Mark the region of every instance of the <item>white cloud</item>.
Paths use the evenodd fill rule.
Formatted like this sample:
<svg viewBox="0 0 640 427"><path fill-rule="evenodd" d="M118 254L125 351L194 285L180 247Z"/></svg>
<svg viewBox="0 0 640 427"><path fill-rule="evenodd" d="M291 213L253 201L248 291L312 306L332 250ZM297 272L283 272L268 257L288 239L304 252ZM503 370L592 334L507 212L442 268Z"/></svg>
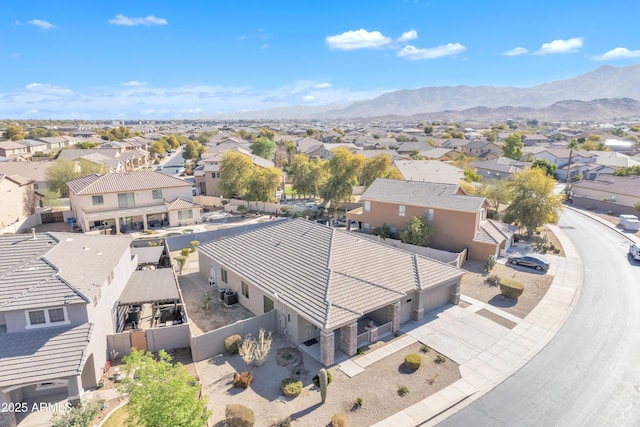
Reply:
<svg viewBox="0 0 640 427"><path fill-rule="evenodd" d="M529 53L527 52L529 51L525 48L521 47L517 47L513 49L505 52L502 54L505 56L517 56L525 54Z"/></svg>
<svg viewBox="0 0 640 427"><path fill-rule="evenodd" d="M416 30L412 29L408 31L403 33L400 38L398 38L397 42L403 42L411 40L417 39L418 37Z"/></svg>
<svg viewBox="0 0 640 427"><path fill-rule="evenodd" d="M330 48L334 49L343 50L368 49L382 47L392 42L391 38L385 36L381 33L377 31L370 32L363 29L353 31L348 31L341 34L326 37L326 42Z"/></svg>
<svg viewBox="0 0 640 427"><path fill-rule="evenodd" d="M437 46L432 48L417 48L411 45L407 45L397 53L397 56L412 60L435 59L440 57L453 55L462 52L466 49L465 46L459 43L450 43L446 45Z"/></svg>
<svg viewBox="0 0 640 427"><path fill-rule="evenodd" d="M539 50L534 53L537 55L558 54L567 53L571 53L575 52L583 46L583 37L575 37L567 40L554 40L548 43L544 43Z"/></svg>
<svg viewBox="0 0 640 427"><path fill-rule="evenodd" d="M114 25L129 26L144 25L148 26L153 25L167 25L168 23L166 19L155 17L154 15L150 15L146 17L131 18L121 14L117 14L116 17L108 20L109 23Z"/></svg>
<svg viewBox="0 0 640 427"><path fill-rule="evenodd" d="M140 82L135 80L131 80L131 81L121 83L122 86L133 87L135 87L144 86L148 84L147 82Z"/></svg>
<svg viewBox="0 0 640 427"><path fill-rule="evenodd" d="M40 28L44 30L48 30L56 27L54 25L47 21L37 19L33 19L33 20L27 22L30 24ZM20 21L16 21L17 23Z"/></svg>
<svg viewBox="0 0 640 427"><path fill-rule="evenodd" d="M302 97L302 101L306 103L312 103L318 100L317 99L315 96L310 95L306 95Z"/></svg>
<svg viewBox="0 0 640 427"><path fill-rule="evenodd" d="M331 83L325 82L321 82L323 83L318 83L314 85L313 86L314 89L324 89L332 87Z"/></svg>
<svg viewBox="0 0 640 427"><path fill-rule="evenodd" d="M34 82L29 84L25 86L25 89L30 92L35 93L46 95L50 95L63 96L73 94L73 91L70 89L45 83Z"/></svg>
<svg viewBox="0 0 640 427"><path fill-rule="evenodd" d="M598 61L602 61L620 59L631 59L640 58L640 50L630 50L626 48L617 47L598 56L595 56L591 59Z"/></svg>

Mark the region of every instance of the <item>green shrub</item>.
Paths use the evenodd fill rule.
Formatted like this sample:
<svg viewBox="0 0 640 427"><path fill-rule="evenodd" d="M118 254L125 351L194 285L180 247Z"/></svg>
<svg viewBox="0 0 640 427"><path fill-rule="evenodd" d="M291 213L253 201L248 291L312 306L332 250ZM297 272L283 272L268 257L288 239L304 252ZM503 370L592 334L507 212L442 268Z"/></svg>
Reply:
<svg viewBox="0 0 640 427"><path fill-rule="evenodd" d="M254 412L250 409L245 406L236 404L227 404L225 411L225 425L228 427L253 427L255 423L255 419Z"/></svg>
<svg viewBox="0 0 640 427"><path fill-rule="evenodd" d="M347 415L343 413L337 413L332 416L331 421L331 426L334 427L348 427L348 424Z"/></svg>
<svg viewBox="0 0 640 427"><path fill-rule="evenodd" d="M313 384L317 387L320 387L319 376L320 375L315 375L312 379ZM332 380L332 376L330 372L330 371L327 370L327 383L330 384L331 384Z"/></svg>
<svg viewBox="0 0 640 427"><path fill-rule="evenodd" d="M302 389L302 381L292 378L286 378L281 381L281 387L283 394L287 397L297 397L301 393Z"/></svg>
<svg viewBox="0 0 640 427"><path fill-rule="evenodd" d="M420 349L421 352L426 353L430 351L430 349L428 345L422 345Z"/></svg>
<svg viewBox="0 0 640 427"><path fill-rule="evenodd" d="M240 346L242 342L242 338L239 334L235 334L226 338L224 342L225 351L231 355L238 354L239 350L239 346Z"/></svg>
<svg viewBox="0 0 640 427"><path fill-rule="evenodd" d="M183 248L181 251L181 255L185 257L189 257L187 256L189 255L191 251L190 248Z"/></svg>
<svg viewBox="0 0 640 427"><path fill-rule="evenodd" d="M446 358L442 355L438 354L436 357L435 362L439 364L445 363L446 362Z"/></svg>
<svg viewBox="0 0 640 427"><path fill-rule="evenodd" d="M248 371L244 371L239 374L234 372L233 376L233 386L237 388L242 388L247 389L251 385L253 378L252 372Z"/></svg>
<svg viewBox="0 0 640 427"><path fill-rule="evenodd" d="M496 257L493 255L489 255L486 260L485 262L485 266L484 270L488 272L489 272L495 267L496 263Z"/></svg>
<svg viewBox="0 0 640 427"><path fill-rule="evenodd" d="M524 286L519 282L508 278L504 278L500 280L499 286L501 294L506 297L516 299L521 296L524 290Z"/></svg>
<svg viewBox="0 0 640 427"><path fill-rule="evenodd" d="M494 286L498 286L500 282L500 277L496 274L491 274L493 275L489 275L485 280L489 285Z"/></svg>
<svg viewBox="0 0 640 427"><path fill-rule="evenodd" d="M88 427L90 424L92 419L99 413L103 406L104 402L103 400L93 400L84 403L79 406L73 406L70 410L54 414L51 420L51 425L54 427Z"/></svg>
<svg viewBox="0 0 640 427"><path fill-rule="evenodd" d="M271 425L271 427L291 427L291 418L289 417L284 418L280 419Z"/></svg>
<svg viewBox="0 0 640 427"><path fill-rule="evenodd" d="M421 365L422 360L420 355L413 353L407 355L404 360L404 364L407 368L415 370L417 370Z"/></svg>
<svg viewBox="0 0 640 427"><path fill-rule="evenodd" d="M404 396L409 393L409 389L405 386L400 386L397 391L399 396Z"/></svg>

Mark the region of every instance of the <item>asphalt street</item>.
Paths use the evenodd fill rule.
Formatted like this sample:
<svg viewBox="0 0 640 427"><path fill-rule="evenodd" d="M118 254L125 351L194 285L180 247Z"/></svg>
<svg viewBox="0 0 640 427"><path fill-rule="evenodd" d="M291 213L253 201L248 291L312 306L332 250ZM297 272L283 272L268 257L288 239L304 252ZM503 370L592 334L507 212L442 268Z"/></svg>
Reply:
<svg viewBox="0 0 640 427"><path fill-rule="evenodd" d="M497 387L439 424L444 427L454 426L640 426L640 263L633 261L626 255L630 242L615 231L577 212L565 209L559 225L577 246L585 266L585 281L576 308L567 322L547 346L525 366Z"/></svg>

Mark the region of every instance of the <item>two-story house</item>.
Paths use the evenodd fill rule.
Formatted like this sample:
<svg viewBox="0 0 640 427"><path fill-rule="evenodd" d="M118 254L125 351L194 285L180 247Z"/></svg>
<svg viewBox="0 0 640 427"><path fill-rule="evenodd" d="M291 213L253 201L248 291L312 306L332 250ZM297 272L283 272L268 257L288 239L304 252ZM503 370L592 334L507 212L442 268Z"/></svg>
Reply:
<svg viewBox="0 0 640 427"><path fill-rule="evenodd" d="M540 159L545 159L559 167L556 170L556 178L565 181L567 178L567 174L570 179L578 175L588 175L588 171L593 167L597 160L598 156L585 150L571 150L568 148L548 148L533 154L533 161ZM569 160L571 157L571 164L569 168Z"/></svg>
<svg viewBox="0 0 640 427"><path fill-rule="evenodd" d="M438 182L450 184L457 184L465 178L463 170L449 163L436 160L394 160L393 165L400 173L404 180L415 181Z"/></svg>
<svg viewBox="0 0 640 427"><path fill-rule="evenodd" d="M119 297L137 266L137 258L132 255L130 249L131 239L119 236L93 236L65 233L32 234L0 236L0 404L4 408L24 401L41 399L46 395L64 393L70 402L81 400L84 391L96 387L108 359L106 335L115 332L113 311ZM16 411L0 411L0 426L16 426Z"/></svg>
<svg viewBox="0 0 640 427"><path fill-rule="evenodd" d="M354 230L353 224L357 224L356 229L366 233L372 233L376 228L386 224L394 235L398 235L416 215L435 228L429 245L437 249L459 252L467 249L469 258L475 260L485 260L489 254L497 256L511 247L515 227L487 219L487 202L485 198L466 196L457 184L392 180L379 178L359 197L363 206L347 213L347 227Z"/></svg>
<svg viewBox="0 0 640 427"><path fill-rule="evenodd" d="M495 144L486 140L474 140L462 146L461 149L462 153L466 155L471 157L487 159L499 157L502 153L502 148Z"/></svg>
<svg viewBox="0 0 640 427"><path fill-rule="evenodd" d="M18 232L25 219L34 214L39 202L39 197L35 191L33 180L28 179L19 175L7 175L0 173L0 191L2 203L0 203L0 233L5 232Z"/></svg>
<svg viewBox="0 0 640 427"><path fill-rule="evenodd" d="M92 174L68 182L70 206L77 224L83 231L110 228L117 233L133 230L145 230L150 227L162 225L175 226L197 223L201 215L201 206L192 202L192 194L191 183L175 177L154 171L113 173L102 175Z"/></svg>
<svg viewBox="0 0 640 427"><path fill-rule="evenodd" d="M0 156L12 159L18 161L25 161L30 159L31 155L28 151L28 147L16 141L7 140L9 141L0 141Z"/></svg>

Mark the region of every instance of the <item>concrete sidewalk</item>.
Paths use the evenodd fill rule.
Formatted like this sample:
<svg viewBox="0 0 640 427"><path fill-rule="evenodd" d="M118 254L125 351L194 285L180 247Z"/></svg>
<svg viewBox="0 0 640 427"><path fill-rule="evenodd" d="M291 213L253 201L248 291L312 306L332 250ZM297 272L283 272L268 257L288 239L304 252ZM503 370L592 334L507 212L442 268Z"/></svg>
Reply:
<svg viewBox="0 0 640 427"><path fill-rule="evenodd" d="M400 329L410 336L459 363L461 379L442 390L376 424L379 427L415 426L420 424L433 425L450 415L447 411L455 406L455 411L460 409L459 403L463 401L465 405L480 397L505 380L523 366L541 350L555 335L565 322L573 310L582 287L584 269L577 249L563 231L558 226L549 226L562 243L566 256L554 261L554 279L544 298L523 320L492 306L491 311L516 324L510 330L475 313L480 309L487 309L486 305L467 297L462 298L472 305L465 308L454 306L428 315L430 321L421 325L407 325Z"/></svg>

